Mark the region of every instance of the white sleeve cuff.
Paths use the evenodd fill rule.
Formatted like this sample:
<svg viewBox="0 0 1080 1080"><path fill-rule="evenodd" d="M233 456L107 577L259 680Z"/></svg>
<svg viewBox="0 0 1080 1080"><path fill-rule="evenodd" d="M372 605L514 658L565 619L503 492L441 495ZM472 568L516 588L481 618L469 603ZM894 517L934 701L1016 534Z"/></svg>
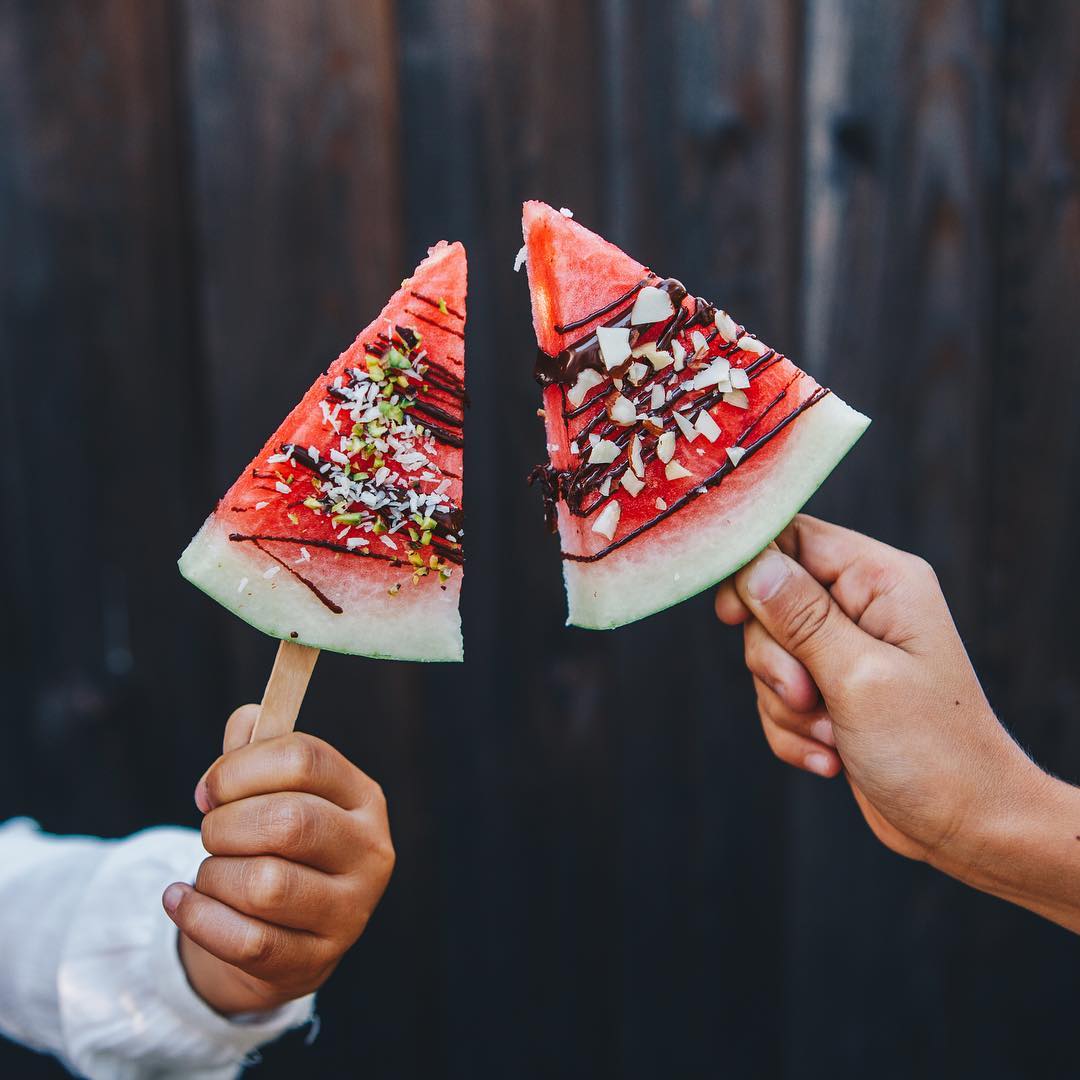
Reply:
<svg viewBox="0 0 1080 1080"><path fill-rule="evenodd" d="M176 928L162 909L160 895L172 880L191 882L205 854L198 832L176 828L155 828L117 843L89 884L64 944L58 977L59 1000L65 1056L73 1070L91 1080L143 1080L147 1078L183 1077L192 1080L233 1080L253 1050L313 1018L313 994L260 1017L234 1022L213 1011L191 988L179 958Z"/></svg>

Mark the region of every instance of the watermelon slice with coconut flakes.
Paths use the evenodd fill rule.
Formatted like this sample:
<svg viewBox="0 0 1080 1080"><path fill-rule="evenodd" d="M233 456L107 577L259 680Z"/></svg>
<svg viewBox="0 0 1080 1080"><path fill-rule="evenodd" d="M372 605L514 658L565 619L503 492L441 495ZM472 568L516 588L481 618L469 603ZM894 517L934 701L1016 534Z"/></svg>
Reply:
<svg viewBox="0 0 1080 1080"><path fill-rule="evenodd" d="M595 629L612 628L640 619L694 595L733 573L777 536L865 430L869 421L708 301L690 295L678 280L661 278L622 251L543 202L524 204L522 258L527 265L538 351L536 374L542 385L549 460L533 474L543 487L550 526L560 533L570 624Z"/></svg>
<svg viewBox="0 0 1080 1080"><path fill-rule="evenodd" d="M178 561L183 575L240 617L271 636L318 648L376 657L430 661L461 661L463 652L458 605L462 573L462 476L466 254L461 244L441 242L403 283L379 315L317 380L222 499Z"/></svg>

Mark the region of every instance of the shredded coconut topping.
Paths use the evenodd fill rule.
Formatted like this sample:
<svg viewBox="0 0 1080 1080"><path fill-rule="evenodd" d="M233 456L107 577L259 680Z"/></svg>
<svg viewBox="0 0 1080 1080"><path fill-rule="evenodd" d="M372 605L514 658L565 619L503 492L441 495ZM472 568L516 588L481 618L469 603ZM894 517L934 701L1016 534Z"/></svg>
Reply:
<svg viewBox="0 0 1080 1080"><path fill-rule="evenodd" d="M414 583L433 572L444 583L461 557L447 558L460 550L460 514L449 494L454 478L445 475L439 461L438 442L460 445L459 425L444 398L430 398L440 388L453 401L461 400L461 388L454 375L429 360L418 330L389 324L386 331L361 347L362 362L335 376L318 408L330 436L326 446L287 444L265 459L276 475L274 490L295 500L288 504L290 521L298 524L302 513L331 522L334 540L363 555L376 535L384 546L411 564ZM311 561L309 549L301 546L298 563ZM286 464L297 471L285 476L277 467ZM431 424L426 419L429 412L438 419Z"/></svg>

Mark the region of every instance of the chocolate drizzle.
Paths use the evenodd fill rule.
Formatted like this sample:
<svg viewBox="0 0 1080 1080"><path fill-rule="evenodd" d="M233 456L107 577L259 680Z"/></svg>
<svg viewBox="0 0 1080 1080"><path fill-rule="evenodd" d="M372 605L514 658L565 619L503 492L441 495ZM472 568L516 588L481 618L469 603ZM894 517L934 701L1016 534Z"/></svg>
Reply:
<svg viewBox="0 0 1080 1080"><path fill-rule="evenodd" d="M408 410L417 412L436 420L458 427L462 427L463 419L450 413L436 405L416 399Z"/></svg>
<svg viewBox="0 0 1080 1080"><path fill-rule="evenodd" d="M614 310L636 295L636 293L651 281L654 276L650 274L638 282L623 294L604 306L580 318L562 325L555 325L554 329L558 334L563 335L573 330L578 329L597 318L607 314Z"/></svg>
<svg viewBox="0 0 1080 1080"><path fill-rule="evenodd" d="M656 458L659 433L655 426L619 426L610 419L605 404L613 389L607 380L575 408L565 405L565 391L587 367L607 376L624 378L629 366L608 372L600 356L598 336L594 330L553 357L540 351L534 373L542 385L560 385L564 387L562 417L566 421L594 412L574 436L585 450L574 468L559 469L550 464L535 468L528 481L540 485L548 529L556 531L559 500L576 517L587 518L608 502L612 485L618 482L631 466L623 453L612 463L588 464L586 440L591 436L613 442L624 451L635 433L640 437L639 450L643 465ZM671 296L676 309L654 338L656 350L667 352L677 336L698 327L706 328L704 339L710 347L720 334L715 322L717 307L699 296L688 302L685 288L672 278L655 282ZM693 391L691 377L681 381L670 366L653 371L635 386L624 386L621 393L630 400L638 414L644 412L660 420L669 416ZM772 428L747 445L747 440L773 410L788 397L792 386L804 374L799 371L743 429L733 445L744 449L743 460L754 454L830 391L820 387ZM593 555L562 554L570 561L594 562L642 534L721 481L736 467L728 460L659 513ZM629 301L650 279L643 279L634 288L599 310L554 329L560 333L579 328L614 311L619 312L602 325L631 329L631 348L654 333L654 326L631 328ZM702 413L723 400L725 392L718 386L695 397L678 412L691 425ZM741 368L752 382L785 358L771 348ZM692 371L740 352L736 339L696 361L688 356L686 366ZM664 401L655 408L651 407L652 390L658 385L664 386Z"/></svg>
<svg viewBox="0 0 1080 1080"><path fill-rule="evenodd" d="M274 537L264 537L244 536L240 534L230 534L229 541L250 541L257 548L276 562L304 585L329 609L336 614L342 614L344 609L329 598L321 589L291 566L261 544L260 539L271 540L278 539Z"/></svg>
<svg viewBox="0 0 1080 1080"><path fill-rule="evenodd" d="M573 386L582 371L588 368L607 374L600 352L598 337L595 330L564 349L554 357L539 349L534 374L540 385L562 384ZM581 327L619 307L631 299L645 285L650 284L669 294L676 312L669 321L673 323L678 319L678 313L687 294L685 287L675 279L662 279L650 282L648 277L639 282L628 292L609 305L555 329L562 332ZM639 328L631 326L630 319L633 311L632 304L602 325L609 328L629 328L632 348L642 334L652 329L652 325Z"/></svg>
<svg viewBox="0 0 1080 1080"><path fill-rule="evenodd" d="M559 494L566 502L569 510L578 516L587 517L600 507L607 497L598 493L605 480L617 482L630 465L626 459L614 463L590 465L584 460L574 470L560 473L557 479ZM577 439L585 438L598 426L596 434L615 443L620 449L625 448L635 431L633 427L618 427L609 420L605 411L600 411L579 431ZM723 400L724 391L717 388L695 399L689 409L679 411L688 423L693 424L701 412ZM690 391L685 383L672 389L663 404L650 414L662 419L675 411L675 407ZM638 410L644 407L652 386L663 373L659 373L640 388L637 396L631 399ZM644 439L641 453L643 464L656 457L656 437ZM753 365L747 365L748 378L752 380L772 364ZM771 351L760 360L780 359ZM731 344L718 355L725 355L735 350ZM587 501L591 495L597 495L591 502Z"/></svg>
<svg viewBox="0 0 1080 1080"><path fill-rule="evenodd" d="M446 314L454 316L463 321L465 320L465 315L448 305L444 299L440 301L431 298L414 290L410 290L410 295L424 303Z"/></svg>
<svg viewBox="0 0 1080 1080"><path fill-rule="evenodd" d="M632 540L675 513L690 502L704 494L707 489L720 483L735 467L729 460L650 520L641 524L600 551L590 555L579 555L563 552L562 557L569 561L585 563L595 562ZM744 460L750 457L804 412L830 393L826 387L819 387L813 394L788 414L771 429L745 448ZM761 420L760 415L747 430L751 430ZM783 397L779 397L767 408L771 409Z"/></svg>

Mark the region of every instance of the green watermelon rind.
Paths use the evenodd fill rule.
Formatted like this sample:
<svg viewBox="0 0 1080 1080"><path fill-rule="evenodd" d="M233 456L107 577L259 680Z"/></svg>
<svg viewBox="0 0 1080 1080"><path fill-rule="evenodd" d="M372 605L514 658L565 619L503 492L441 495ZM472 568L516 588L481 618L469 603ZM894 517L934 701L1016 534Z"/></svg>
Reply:
<svg viewBox="0 0 1080 1080"><path fill-rule="evenodd" d="M575 601L575 589L571 581L575 574L586 580L591 566L601 567L606 559L594 564L564 562L564 574L569 610L566 625L591 630L613 630L671 608L715 586L742 568L773 541L799 512L849 452L870 425L870 418L849 407L834 395L829 396L830 408L843 410L833 427L840 435L827 450L822 449L817 456L818 465L797 487L785 480L783 467L778 467L767 481L774 497L780 492L787 496L782 503L766 515L754 538L740 545L738 554L688 588L674 588L656 604L647 604L626 618L590 619L581 616L581 604ZM641 571L626 569L622 585L604 585L606 595L631 595L641 583ZM650 538L647 532L639 539L648 545ZM653 544L664 542L658 537L652 537ZM639 541L635 540L625 548L624 552ZM678 529L678 516L672 519Z"/></svg>
<svg viewBox="0 0 1080 1080"><path fill-rule="evenodd" d="M463 661L463 645L456 603L458 588L453 590L454 607L438 613L435 619L427 618L426 625L432 630L438 621L441 633L430 636L425 647L396 649L375 644L352 647L340 631L310 632L303 625L308 622L325 623L329 617L302 585L295 585L279 574L278 587L287 590L291 623L279 626L261 614L269 609L265 603L246 603L239 598L237 564L244 565L242 576L248 578L252 589L268 589L260 574L269 564L252 559L215 534L215 522L212 514L177 561L181 575L211 598L255 628L272 637L332 652L381 660L393 660L426 663L459 662ZM402 615L410 604L423 599L433 583L426 581L416 587L425 593L410 593L408 585L396 598L387 598L388 609ZM376 616L359 625L370 627L375 635L389 639L395 636L395 628ZM290 627L299 631L294 637ZM234 565L225 566L226 559Z"/></svg>

